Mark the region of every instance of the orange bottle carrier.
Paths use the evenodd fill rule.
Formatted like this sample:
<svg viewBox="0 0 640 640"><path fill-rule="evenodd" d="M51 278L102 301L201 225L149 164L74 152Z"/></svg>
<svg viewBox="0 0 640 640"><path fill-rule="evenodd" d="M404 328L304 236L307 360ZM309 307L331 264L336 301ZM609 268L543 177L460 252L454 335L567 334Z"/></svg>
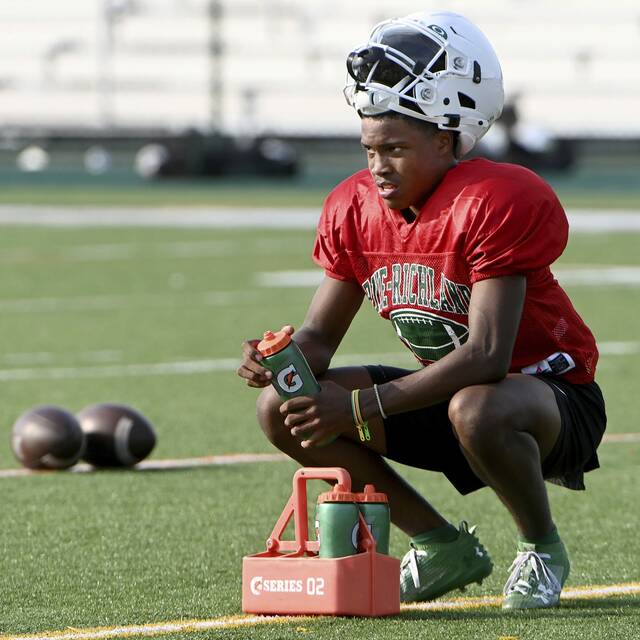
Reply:
<svg viewBox="0 0 640 640"><path fill-rule="evenodd" d="M351 491L351 477L344 468L302 468L295 473L293 479L293 491L266 544L267 551L244 557L242 575L242 609L245 613L295 615L312 614L358 616L382 616L398 614L400 610L399 579L400 563L398 559L376 552L376 543L362 515L359 515L359 535L361 552L344 557L330 558L318 558L319 543L315 540L308 540L307 481L313 479L336 480L347 492ZM295 540L282 540L281 536L293 516L295 527Z"/></svg>

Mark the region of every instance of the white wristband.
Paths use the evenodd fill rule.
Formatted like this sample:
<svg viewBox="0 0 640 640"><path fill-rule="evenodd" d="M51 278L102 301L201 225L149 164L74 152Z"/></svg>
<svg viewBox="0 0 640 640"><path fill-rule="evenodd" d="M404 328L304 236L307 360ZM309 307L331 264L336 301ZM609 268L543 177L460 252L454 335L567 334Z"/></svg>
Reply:
<svg viewBox="0 0 640 640"><path fill-rule="evenodd" d="M375 395L377 402L380 414L383 419L387 419L387 416L383 409L378 389L378 385L374 384L373 386Z"/></svg>

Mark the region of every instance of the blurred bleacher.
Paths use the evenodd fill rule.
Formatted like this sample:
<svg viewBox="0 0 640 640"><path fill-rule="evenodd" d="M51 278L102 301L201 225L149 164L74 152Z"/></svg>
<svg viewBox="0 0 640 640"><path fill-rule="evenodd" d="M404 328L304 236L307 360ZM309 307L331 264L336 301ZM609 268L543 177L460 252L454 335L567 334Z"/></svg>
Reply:
<svg viewBox="0 0 640 640"><path fill-rule="evenodd" d="M427 1L251 0L1 0L0 11L0 128L105 130L147 128L176 131L192 128L223 131L230 134L333 135L356 134L358 125L340 94L345 80L344 60L351 47L364 42L372 25L383 18L423 9L449 9L465 14L485 31L502 61L508 98L517 98L520 117L562 137L640 137L640 64L640 1L616 0L608 5L596 0L543 0Z"/></svg>

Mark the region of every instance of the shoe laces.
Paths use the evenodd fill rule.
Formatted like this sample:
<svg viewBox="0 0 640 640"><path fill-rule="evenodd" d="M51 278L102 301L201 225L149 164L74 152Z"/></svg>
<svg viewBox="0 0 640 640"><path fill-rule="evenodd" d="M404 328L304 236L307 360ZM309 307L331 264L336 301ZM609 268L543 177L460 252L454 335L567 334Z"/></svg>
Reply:
<svg viewBox="0 0 640 640"><path fill-rule="evenodd" d="M410 551L406 553L401 562L401 572L408 568L412 578L412 580L416 589L420 588L421 584L418 565L421 558L425 558L429 555L427 551L415 547L412 542ZM461 521L458 528L460 533L465 532L473 536L474 540L478 541L475 533L477 525L470 527L466 521Z"/></svg>
<svg viewBox="0 0 640 640"><path fill-rule="evenodd" d="M429 554L425 551L420 549L413 548L408 551L403 558L401 565L401 571L404 571L408 566L415 588L419 589L421 585L418 564L418 558L427 556Z"/></svg>
<svg viewBox="0 0 640 640"><path fill-rule="evenodd" d="M504 588L504 596L515 591L525 596L530 591L532 586L527 578L525 578L525 569L530 566L530 571L527 577L530 577L532 571L537 581L537 587L539 591L546 595L552 595L561 591L561 585L555 575L548 567L544 561L550 559L551 555L532 551L523 551L517 555L509 570L511 573Z"/></svg>

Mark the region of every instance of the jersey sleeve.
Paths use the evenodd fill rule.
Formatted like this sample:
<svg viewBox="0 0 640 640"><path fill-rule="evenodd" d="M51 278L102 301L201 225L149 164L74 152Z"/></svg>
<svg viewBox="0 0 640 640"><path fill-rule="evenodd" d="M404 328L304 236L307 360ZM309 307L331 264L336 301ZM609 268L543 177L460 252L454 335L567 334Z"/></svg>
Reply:
<svg viewBox="0 0 640 640"><path fill-rule="evenodd" d="M357 281L350 262L342 233L344 226L340 223L344 213L343 209L349 208L347 203L341 204L340 200L332 194L325 201L317 229L315 244L313 250L313 260L324 269L326 275L335 279L346 281Z"/></svg>
<svg viewBox="0 0 640 640"><path fill-rule="evenodd" d="M530 188L517 191L495 189L495 196L487 200L478 208L467 234L465 251L467 261L470 266L472 283L488 278L529 273L549 266L560 256L566 245L568 236L568 222L560 203L546 183L540 181L542 193Z"/></svg>

